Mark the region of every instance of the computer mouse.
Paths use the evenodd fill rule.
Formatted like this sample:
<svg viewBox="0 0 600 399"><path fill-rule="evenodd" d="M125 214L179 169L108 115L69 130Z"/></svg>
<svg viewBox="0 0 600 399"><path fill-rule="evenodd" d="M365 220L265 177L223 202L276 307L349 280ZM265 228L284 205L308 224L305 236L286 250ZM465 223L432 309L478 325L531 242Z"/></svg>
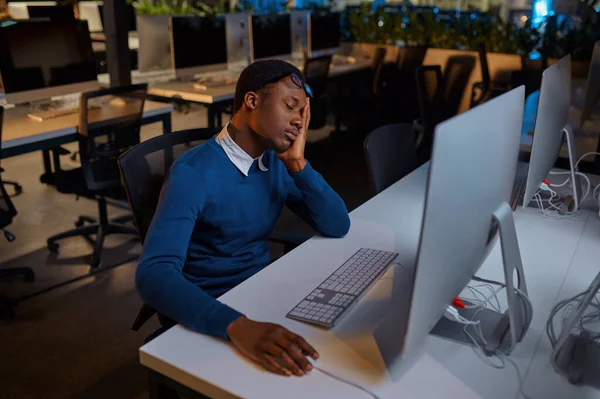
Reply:
<svg viewBox="0 0 600 399"><path fill-rule="evenodd" d="M313 371L316 367L317 369L317 360L316 360L309 356L306 356L307 359L311 364L313 368Z"/></svg>

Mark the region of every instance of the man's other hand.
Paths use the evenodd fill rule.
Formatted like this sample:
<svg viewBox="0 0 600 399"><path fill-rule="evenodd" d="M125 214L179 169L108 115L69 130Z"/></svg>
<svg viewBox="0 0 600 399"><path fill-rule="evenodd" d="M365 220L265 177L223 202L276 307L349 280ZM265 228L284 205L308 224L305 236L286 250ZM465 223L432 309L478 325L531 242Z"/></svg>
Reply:
<svg viewBox="0 0 600 399"><path fill-rule="evenodd" d="M286 376L302 376L313 369L312 364L305 356L309 356L316 360L319 353L302 338L279 325L271 323L257 322L241 316L230 324L227 329L227 333L234 346L246 356L262 365L269 371Z"/></svg>

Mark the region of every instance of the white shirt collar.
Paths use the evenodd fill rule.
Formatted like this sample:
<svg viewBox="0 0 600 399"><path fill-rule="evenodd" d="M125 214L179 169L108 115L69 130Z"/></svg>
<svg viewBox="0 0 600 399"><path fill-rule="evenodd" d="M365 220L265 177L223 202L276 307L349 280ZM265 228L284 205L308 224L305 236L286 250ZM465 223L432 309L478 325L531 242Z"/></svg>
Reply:
<svg viewBox="0 0 600 399"><path fill-rule="evenodd" d="M247 153L235 143L228 133L228 123L216 137L216 141L223 149L229 159L245 176L247 176L250 168L255 160ZM268 171L268 170L263 163L263 159L264 153L257 158L258 162L258 166L261 171Z"/></svg>

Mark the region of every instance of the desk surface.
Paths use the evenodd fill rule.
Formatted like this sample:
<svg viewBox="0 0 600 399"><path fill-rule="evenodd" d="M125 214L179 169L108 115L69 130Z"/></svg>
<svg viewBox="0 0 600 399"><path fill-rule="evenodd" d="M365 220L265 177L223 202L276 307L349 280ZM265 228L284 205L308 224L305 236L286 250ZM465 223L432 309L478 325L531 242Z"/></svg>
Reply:
<svg viewBox="0 0 600 399"><path fill-rule="evenodd" d="M75 134L77 130L79 114L75 113L41 121L37 121L32 119L27 116L29 110L29 106L18 106L14 108L5 110L2 134L2 148L7 149L33 141L49 139L71 134ZM172 112L173 108L172 105L153 101L146 101L144 105L144 118ZM122 114L125 108L114 106L107 106L99 109L90 111L90 116L93 116L99 120L117 117Z"/></svg>
<svg viewBox="0 0 600 399"><path fill-rule="evenodd" d="M370 389L382 398L455 398L516 398L520 384L515 371L508 363L505 369L499 370L484 365L471 348L429 336L426 343L425 354L400 381L390 381L372 334L373 328L384 312L390 296L392 268L336 327L328 331L285 318L288 311L359 248L363 246L400 252L399 262L413 268L420 231L427 167L423 166L351 213L352 226L348 235L342 239L313 238L220 298L224 302L255 319L279 323L306 338L322 354L317 366ZM216 339L177 326L140 348L140 360L142 364L200 392L216 398L320 397L367 398L365 393L315 371L303 378L277 376L264 371L240 355L230 346ZM543 333L546 320L573 260L581 256L584 263L590 262L589 254L579 252L578 245L589 224L600 226L600 221L588 211L582 211L583 218L572 220L550 220L542 218L533 208L515 212L515 220L530 296L535 310L531 329L511 356L524 374L538 355L543 370L542 381L562 379L549 366L548 357L535 352L545 338ZM498 244L477 274L482 277L503 280L503 273ZM577 397L577 391L572 389L573 395L564 397Z"/></svg>

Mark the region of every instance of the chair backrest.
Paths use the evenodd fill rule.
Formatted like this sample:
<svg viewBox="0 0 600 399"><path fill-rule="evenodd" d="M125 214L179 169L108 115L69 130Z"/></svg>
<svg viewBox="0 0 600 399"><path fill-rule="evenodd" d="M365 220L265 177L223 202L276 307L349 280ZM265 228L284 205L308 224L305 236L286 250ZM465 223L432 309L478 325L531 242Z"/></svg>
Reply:
<svg viewBox="0 0 600 399"><path fill-rule="evenodd" d="M378 94L380 90L381 84L382 74L382 70L385 62L385 58L387 51L384 47L378 47L375 52L372 62L373 76L372 91L374 94Z"/></svg>
<svg viewBox="0 0 600 399"><path fill-rule="evenodd" d="M421 124L423 128L422 139L420 145L419 155L423 162L429 159L431 150L433 145L433 138L435 126L447 118L447 105L445 99L445 84L440 65L434 65L432 66L422 66L417 68L416 75L417 88L421 119Z"/></svg>
<svg viewBox="0 0 600 399"><path fill-rule="evenodd" d="M117 160L120 155L133 146L140 143L140 134L144 105L147 93L147 84L138 84L81 93L80 97L79 128L79 146L82 168L88 189L93 191L117 187L121 184Z"/></svg>
<svg viewBox="0 0 600 399"><path fill-rule="evenodd" d="M187 150L211 138L219 132L219 128L202 128L181 131L155 137L136 145L120 156L118 162L123 182L133 214L136 227L143 243L157 206L160 194L166 174L175 160Z"/></svg>
<svg viewBox="0 0 600 399"><path fill-rule="evenodd" d="M419 166L415 145L415 139L412 124L393 124L380 127L371 132L366 138L364 142L364 149L367 165L372 186L376 194L382 191L394 183L410 173Z"/></svg>
<svg viewBox="0 0 600 399"><path fill-rule="evenodd" d="M491 79L489 71L486 48L484 43L480 43L477 47L482 77L482 83L484 87L484 91L488 92L486 90L490 88Z"/></svg>
<svg viewBox="0 0 600 399"><path fill-rule="evenodd" d="M319 97L325 94L326 88L332 56L329 55L319 57L309 58L305 60L303 72L307 82L310 86L314 93L315 97Z"/></svg>
<svg viewBox="0 0 600 399"><path fill-rule="evenodd" d="M0 168L0 228L4 228L12 223L12 219L16 216L17 212L5 188L2 178L1 174L2 170ZM4 108L0 106L0 149L1 151L2 129Z"/></svg>
<svg viewBox="0 0 600 399"><path fill-rule="evenodd" d="M446 108L445 93L445 82L439 65L433 65L429 66L421 66L416 69L416 78L419 104L421 112L421 119L424 126L435 125L445 117Z"/></svg>

